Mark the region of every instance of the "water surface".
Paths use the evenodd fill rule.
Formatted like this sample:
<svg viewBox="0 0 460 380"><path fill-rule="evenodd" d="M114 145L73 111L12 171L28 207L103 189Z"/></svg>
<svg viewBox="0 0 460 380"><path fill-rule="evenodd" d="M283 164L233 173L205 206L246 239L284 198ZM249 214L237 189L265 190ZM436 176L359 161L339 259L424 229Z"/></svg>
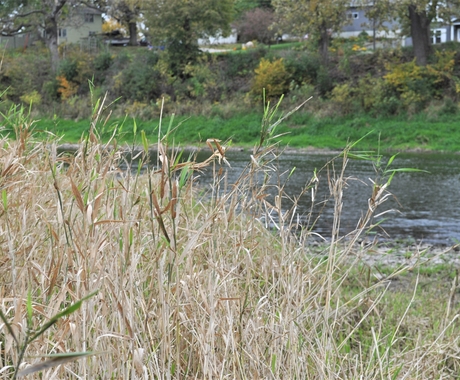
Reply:
<svg viewBox="0 0 460 380"><path fill-rule="evenodd" d="M428 172L409 172L396 174L389 189L393 195L378 211L394 210L373 221L384 220L376 231L381 239L385 238L421 241L432 244L449 245L460 240L460 156L453 154L425 153L405 153L398 155L391 165L392 168L417 168ZM349 178L343 193L343 209L341 221L341 233L346 234L354 229L362 213L366 212L368 201L372 193L372 180L376 180L376 172L371 161L349 160L345 174ZM319 169L333 158L333 154L315 153L284 153L277 162L279 173L289 173L294 166L296 169L285 187L287 194L295 196L313 175L315 169ZM229 183L233 183L250 160L249 153L243 152L228 152L228 159L232 167L226 168ZM320 215L315 226L314 231L326 236L330 233L333 215L333 204L330 200L327 206L320 211L320 206L315 208L315 216ZM327 182L327 172L319 173L319 188L315 202L328 199L330 195ZM311 195L306 195L300 199L298 213L300 218L306 218L311 207ZM199 180L201 186L209 186L212 176L212 170L207 170L201 176ZM336 170L341 166L337 163Z"/></svg>

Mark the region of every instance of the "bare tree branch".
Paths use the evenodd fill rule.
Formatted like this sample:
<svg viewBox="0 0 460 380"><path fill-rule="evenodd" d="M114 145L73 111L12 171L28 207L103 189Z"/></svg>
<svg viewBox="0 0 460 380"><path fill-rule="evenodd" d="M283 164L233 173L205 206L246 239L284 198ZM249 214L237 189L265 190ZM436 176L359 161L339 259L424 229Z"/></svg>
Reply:
<svg viewBox="0 0 460 380"><path fill-rule="evenodd" d="M21 29L26 28L30 26L30 24L22 24L12 29L2 29L0 34L3 36L12 36L17 34L21 32ZM5 25L2 27L5 28ZM1 20L0 23L2 23Z"/></svg>
<svg viewBox="0 0 460 380"><path fill-rule="evenodd" d="M28 12L24 13L16 14L12 17L13 20L18 18L22 18L30 16L30 15L40 13L40 14L44 14L46 13L42 10L38 10L38 9L36 10L32 10Z"/></svg>

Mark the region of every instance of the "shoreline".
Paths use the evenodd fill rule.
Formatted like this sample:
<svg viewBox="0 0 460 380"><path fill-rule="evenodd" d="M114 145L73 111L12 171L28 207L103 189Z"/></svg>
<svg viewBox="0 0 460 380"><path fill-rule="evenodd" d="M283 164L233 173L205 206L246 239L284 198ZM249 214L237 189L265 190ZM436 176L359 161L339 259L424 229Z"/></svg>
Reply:
<svg viewBox="0 0 460 380"><path fill-rule="evenodd" d="M278 146L280 153L295 154L322 154L327 155L340 154L343 150L324 148L320 148L312 146L302 147L301 148L288 146ZM455 152L432 150L422 149L424 148L418 148L399 150L383 150L383 152L389 155L401 153L408 154L414 153L421 154L449 154L460 155L460 151ZM201 146L197 145L190 145L188 144L183 146L179 145L174 148L182 150L188 152L198 152L209 151L209 148L204 141ZM77 151L81 144L79 143L64 143L57 145L58 151L62 152L64 151L73 152ZM226 148L230 152L245 152L250 153L252 148L248 146L234 146L236 145ZM119 148L124 151L132 151L138 154L144 148L140 145L131 146L125 145L120 145ZM149 144L149 150L153 151L157 151L157 144Z"/></svg>

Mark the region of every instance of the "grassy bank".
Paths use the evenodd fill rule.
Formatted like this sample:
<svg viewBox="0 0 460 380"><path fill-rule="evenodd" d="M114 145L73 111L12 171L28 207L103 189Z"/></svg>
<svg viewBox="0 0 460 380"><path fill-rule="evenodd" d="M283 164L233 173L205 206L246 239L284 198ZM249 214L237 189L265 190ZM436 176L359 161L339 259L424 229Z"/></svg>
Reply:
<svg viewBox="0 0 460 380"><path fill-rule="evenodd" d="M356 230L345 239L338 235L343 189L347 181L345 149L343 171L337 172L329 165L330 201L335 204L334 230L324 245L317 246L308 226L295 224L295 209L283 209L283 187L277 188L278 196L270 201L267 176L276 175L276 155L269 144L255 148L253 159L236 183L227 187L224 149L214 144L215 153L206 163L179 162L160 140L156 169L144 172L116 170L124 155L98 142L95 131L103 129L103 120L95 117L93 127L75 155L57 156L56 141L37 139L29 133L30 122L15 126L16 140L0 139L2 199L0 206L0 278L1 310L11 329L1 325L0 379L10 379L21 358L21 346L54 314L96 290L97 295L84 301L81 308L62 317L28 346L21 368L40 361L37 355L92 351L96 354L43 371L27 378L68 378L76 376L93 379L216 378L334 379L353 378L455 378L460 370L458 303L458 274L448 264L430 271L420 270L416 260L387 269L362 259L379 247L358 244L386 195L386 183L371 189L369 206ZM192 177L207 164L215 170L215 180L211 187L197 190ZM266 230L258 216L273 215L277 231ZM314 194L318 178L313 178L302 191ZM424 252L416 247L406 248L409 256L424 256ZM145 149L150 142L142 136Z"/></svg>
<svg viewBox="0 0 460 380"><path fill-rule="evenodd" d="M376 149L380 146L381 150L430 150L452 152L460 151L460 131L458 127L460 115L438 115L431 117L425 113L410 117L404 116L384 118L374 118L366 115L335 118L326 117L322 118L313 117L309 112L297 112L281 123L276 132L284 135L279 138L282 144L297 148L310 147L334 149L343 149L348 142L358 140L369 133L374 132L360 142L359 149ZM165 117L162 122L164 129L170 125L175 128L174 135L177 142L194 145L202 143L209 138L217 138L224 141L231 140L234 145L250 147L258 141L261 127L261 112L250 112L242 114L235 114L230 117L223 117L219 115L203 116L189 116ZM110 120L103 129L103 138L108 139L116 129L116 138L122 142L132 142L134 137L134 122L138 133L143 130L150 136L157 136L159 119L144 121L131 118ZM83 134L88 132L89 120L76 121L60 119L40 119L35 126L37 132L48 131L62 137L64 142L78 142Z"/></svg>

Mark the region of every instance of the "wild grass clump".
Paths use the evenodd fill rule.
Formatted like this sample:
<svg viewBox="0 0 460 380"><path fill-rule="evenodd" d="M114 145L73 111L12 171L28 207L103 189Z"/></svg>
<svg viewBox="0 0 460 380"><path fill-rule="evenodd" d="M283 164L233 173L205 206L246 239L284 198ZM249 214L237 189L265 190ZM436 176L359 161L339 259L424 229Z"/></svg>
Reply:
<svg viewBox="0 0 460 380"><path fill-rule="evenodd" d="M156 152L150 150L149 136L132 131L143 149L119 148L114 137L103 145L98 136L106 121L99 106L96 110L90 126L75 154L58 153L59 141L51 136L47 141L35 141L32 123L25 118L15 126L15 140L5 136L0 139L0 183L3 203L0 207L0 308L16 336L20 338L75 302L96 291L97 295L85 300L80 309L62 318L29 345L20 369L41 361L40 356L66 352L93 352L98 354L42 371L27 378L142 379L169 378L301 379L310 378L430 378L454 376L460 369L457 304L454 297L459 282L450 281L448 293L435 295L440 308L427 315L418 306L415 315L412 311L421 301L417 282L391 313L392 279L408 270L418 271L413 264L404 265L385 276L374 276L374 269L362 263L361 258L376 246L362 247L356 244L371 224L378 207L389 195L387 189L393 172L384 166L384 179L369 185L369 205L354 233L342 238L339 234L343 190L351 179L346 172L350 149L324 167L335 209L332 232L318 253L311 228L315 220L299 223L296 200L283 193L283 178L275 171L279 152L274 142L278 120L268 108L265 113L260 142L253 150L249 164L234 183L227 182L225 148L219 140L211 138L206 141L211 153L205 162L197 163L169 145L172 129L158 128ZM0 379L10 379L19 360L12 335L0 324ZM202 170L213 170L215 179L209 187L197 188L193 179ZM312 174L298 194L314 198L320 176ZM30 302L36 318L28 326L26 302ZM130 151L136 160L127 160L126 150ZM128 165L128 170L119 170L121 164Z"/></svg>

